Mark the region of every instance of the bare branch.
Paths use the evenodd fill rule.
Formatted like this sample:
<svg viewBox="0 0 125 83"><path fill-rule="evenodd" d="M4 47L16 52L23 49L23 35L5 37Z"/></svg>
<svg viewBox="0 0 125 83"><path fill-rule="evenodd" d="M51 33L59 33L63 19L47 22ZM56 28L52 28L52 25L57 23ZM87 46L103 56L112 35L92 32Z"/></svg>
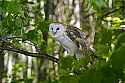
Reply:
<svg viewBox="0 0 125 83"><path fill-rule="evenodd" d="M22 50L17 48L11 47L3 47L5 48L0 48L0 50L4 50L16 52L22 54L23 54L27 56L36 57L41 58L48 59L54 62L58 63L60 61L58 59L54 57L47 54L39 53L33 53Z"/></svg>

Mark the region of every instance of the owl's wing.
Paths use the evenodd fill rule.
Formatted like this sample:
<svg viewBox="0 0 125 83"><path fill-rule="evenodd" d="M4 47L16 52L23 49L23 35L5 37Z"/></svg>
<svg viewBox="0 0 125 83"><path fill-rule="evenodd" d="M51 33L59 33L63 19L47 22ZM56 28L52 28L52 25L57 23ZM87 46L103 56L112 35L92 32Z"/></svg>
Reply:
<svg viewBox="0 0 125 83"><path fill-rule="evenodd" d="M67 26L66 30L66 34L74 43L78 48L80 50L87 49L88 48L87 43L86 37L85 33L81 32L80 29L79 29L76 27L71 26Z"/></svg>

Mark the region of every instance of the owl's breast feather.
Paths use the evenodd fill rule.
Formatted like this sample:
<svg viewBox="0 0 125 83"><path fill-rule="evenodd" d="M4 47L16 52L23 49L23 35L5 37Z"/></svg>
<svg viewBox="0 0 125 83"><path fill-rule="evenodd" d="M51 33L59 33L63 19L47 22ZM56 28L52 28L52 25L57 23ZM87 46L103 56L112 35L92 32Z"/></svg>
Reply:
<svg viewBox="0 0 125 83"><path fill-rule="evenodd" d="M76 46L73 42L68 36L64 35L59 35L61 36L55 36L55 39L60 42L61 45L65 48L71 50L75 50L76 48Z"/></svg>

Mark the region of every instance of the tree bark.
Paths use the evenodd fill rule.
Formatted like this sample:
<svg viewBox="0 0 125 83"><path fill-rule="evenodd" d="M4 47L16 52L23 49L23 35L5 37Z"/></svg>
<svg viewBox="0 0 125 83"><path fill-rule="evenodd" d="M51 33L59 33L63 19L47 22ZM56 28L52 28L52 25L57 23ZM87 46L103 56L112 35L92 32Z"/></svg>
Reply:
<svg viewBox="0 0 125 83"><path fill-rule="evenodd" d="M4 71L4 54L3 50L0 50L0 83L2 83L2 80L3 76L2 78ZM4 3L4 0L3 0L1 1L0 2L0 6L1 4L0 11L0 24L1 26L1 21L2 21L4 17L2 7ZM1 42L1 47L3 45Z"/></svg>
<svg viewBox="0 0 125 83"><path fill-rule="evenodd" d="M3 50L0 50L0 83L2 83L2 78L4 71L4 54Z"/></svg>

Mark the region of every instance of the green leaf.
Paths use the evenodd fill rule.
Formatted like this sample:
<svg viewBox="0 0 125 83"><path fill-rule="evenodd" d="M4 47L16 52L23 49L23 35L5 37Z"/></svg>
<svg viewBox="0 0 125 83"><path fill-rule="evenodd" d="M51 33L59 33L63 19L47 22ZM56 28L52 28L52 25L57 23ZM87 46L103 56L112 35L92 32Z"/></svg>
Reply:
<svg viewBox="0 0 125 83"><path fill-rule="evenodd" d="M117 47L119 47L123 44L125 44L125 33L121 33L118 37L117 43Z"/></svg>
<svg viewBox="0 0 125 83"><path fill-rule="evenodd" d="M99 72L102 72L103 78L101 83L117 83L118 79L117 77L118 73L113 69L111 68L109 64L106 65L99 69L102 70Z"/></svg>
<svg viewBox="0 0 125 83"><path fill-rule="evenodd" d="M62 77L60 78L61 82L59 83L79 83L79 79L78 76L67 75L67 76Z"/></svg>
<svg viewBox="0 0 125 83"><path fill-rule="evenodd" d="M80 79L79 83L103 83L101 82L102 78L102 73L98 72L97 72L91 71L93 72L84 72L81 76L80 74Z"/></svg>
<svg viewBox="0 0 125 83"><path fill-rule="evenodd" d="M66 56L68 57L61 57L60 61L61 63L61 65L60 65L62 69L69 70L71 70L73 65L73 60L74 58L70 56Z"/></svg>
<svg viewBox="0 0 125 83"><path fill-rule="evenodd" d="M35 30L30 30L29 32L24 34L26 38L26 39L35 40L33 41L37 40L38 34L39 33Z"/></svg>
<svg viewBox="0 0 125 83"><path fill-rule="evenodd" d="M17 13L21 12L23 4L19 3L22 1L20 0L16 1L18 0L14 0L12 1L5 1L3 5L4 12L5 11L11 13Z"/></svg>
<svg viewBox="0 0 125 83"><path fill-rule="evenodd" d="M41 22L41 20L37 22L37 26L38 30L40 30L42 32L48 32L49 23L50 22L46 21Z"/></svg>
<svg viewBox="0 0 125 83"><path fill-rule="evenodd" d="M111 59L112 67L116 69L121 69L125 68L125 42L124 44L113 52Z"/></svg>

